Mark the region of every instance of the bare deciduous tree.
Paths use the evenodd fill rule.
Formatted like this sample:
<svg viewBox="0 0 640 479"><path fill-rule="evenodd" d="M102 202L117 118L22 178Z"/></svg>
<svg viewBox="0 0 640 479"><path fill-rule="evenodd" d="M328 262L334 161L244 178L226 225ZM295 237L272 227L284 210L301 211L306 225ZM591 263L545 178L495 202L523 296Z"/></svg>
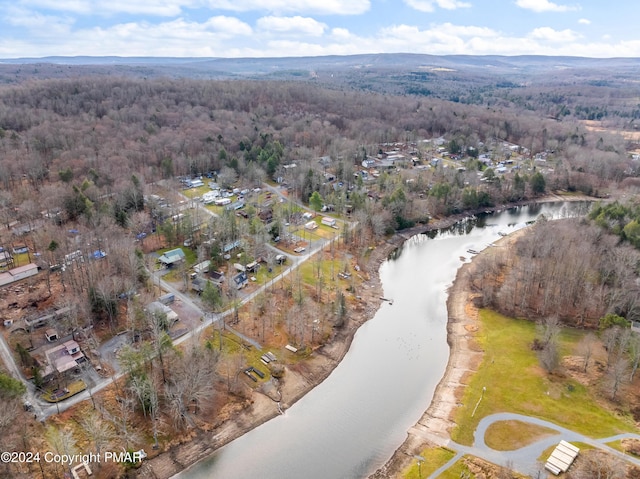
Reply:
<svg viewBox="0 0 640 479"><path fill-rule="evenodd" d="M583 358L583 372L586 372L588 367L596 345L597 343L597 339L593 333L589 333L584 336L577 346L578 352Z"/></svg>
<svg viewBox="0 0 640 479"><path fill-rule="evenodd" d="M624 462L620 459L602 451L592 450L580 454L572 468L567 472L567 479L626 479L626 467Z"/></svg>
<svg viewBox="0 0 640 479"><path fill-rule="evenodd" d="M605 383L608 389L611 393L611 399L615 400L618 392L624 383L628 380L629 368L629 362L626 358L621 356L609 367Z"/></svg>
<svg viewBox="0 0 640 479"><path fill-rule="evenodd" d="M95 411L90 411L83 415L80 424L87 435L94 445L96 454L100 455L103 448L109 446L113 441L115 437L115 433L111 425L102 419L100 415Z"/></svg>

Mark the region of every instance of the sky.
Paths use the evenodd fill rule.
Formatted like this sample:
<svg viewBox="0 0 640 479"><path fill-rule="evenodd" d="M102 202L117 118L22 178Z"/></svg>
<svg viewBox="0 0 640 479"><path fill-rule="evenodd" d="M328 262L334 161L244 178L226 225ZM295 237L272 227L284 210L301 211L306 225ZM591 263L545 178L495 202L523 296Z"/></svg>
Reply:
<svg viewBox="0 0 640 479"><path fill-rule="evenodd" d="M561 55L595 57L640 57L640 30L636 25L640 16L640 2L636 0L109 0L0 0L0 58L43 57L47 56L270 57L339 55L369 53L406 53L492 55Z"/></svg>

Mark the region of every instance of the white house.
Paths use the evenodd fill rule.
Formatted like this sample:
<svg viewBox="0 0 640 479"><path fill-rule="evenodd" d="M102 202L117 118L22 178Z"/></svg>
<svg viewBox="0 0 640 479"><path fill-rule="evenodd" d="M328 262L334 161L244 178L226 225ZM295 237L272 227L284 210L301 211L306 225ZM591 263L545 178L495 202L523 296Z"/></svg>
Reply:
<svg viewBox="0 0 640 479"><path fill-rule="evenodd" d="M375 161L374 159L364 159L361 164L364 168L369 168L374 167L376 162Z"/></svg>
<svg viewBox="0 0 640 479"><path fill-rule="evenodd" d="M212 190L214 191L210 191L203 194L202 199L204 204L210 204L214 202L220 195L220 194L219 190Z"/></svg>
<svg viewBox="0 0 640 479"><path fill-rule="evenodd" d="M194 179L190 180L186 180L188 181L186 183L189 188L196 188L204 186L204 184L202 180L200 179Z"/></svg>
<svg viewBox="0 0 640 479"><path fill-rule="evenodd" d="M205 261L197 264L193 266L194 272L200 274L209 272L209 270L211 262L209 259Z"/></svg>
<svg viewBox="0 0 640 479"><path fill-rule="evenodd" d="M322 224L327 226L334 227L336 226L336 219L326 216L322 218L321 222Z"/></svg>
<svg viewBox="0 0 640 479"><path fill-rule="evenodd" d="M30 264L16 268L14 268L6 272L0 274L0 286L8 284L36 275L38 273L38 269L37 264L31 263Z"/></svg>

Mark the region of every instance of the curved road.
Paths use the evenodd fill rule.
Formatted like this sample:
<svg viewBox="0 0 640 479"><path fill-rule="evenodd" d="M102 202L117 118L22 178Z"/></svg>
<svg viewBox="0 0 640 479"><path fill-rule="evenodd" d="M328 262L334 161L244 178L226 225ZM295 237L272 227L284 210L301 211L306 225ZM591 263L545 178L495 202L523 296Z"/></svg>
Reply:
<svg viewBox="0 0 640 479"><path fill-rule="evenodd" d="M456 451L456 455L449 461L430 475L429 479L435 479L454 464L464 455L471 455L481 458L498 465L507 465L515 471L534 477L538 477L538 473L544 470L544 465L537 460L545 450L557 444L562 440L573 442L582 442L611 454L629 463L640 466L640 459L627 455L606 445L607 443L626 438L640 439L640 435L632 433L627 433L600 439L593 439L560 426L548 421L524 415L512 413L498 413L486 417L481 420L474 434L474 446L465 446L450 440L444 442L440 439L439 444ZM557 434L541 439L527 446L511 451L497 451L486 445L485 437L488 427L497 422L513 420L524 422L556 430Z"/></svg>

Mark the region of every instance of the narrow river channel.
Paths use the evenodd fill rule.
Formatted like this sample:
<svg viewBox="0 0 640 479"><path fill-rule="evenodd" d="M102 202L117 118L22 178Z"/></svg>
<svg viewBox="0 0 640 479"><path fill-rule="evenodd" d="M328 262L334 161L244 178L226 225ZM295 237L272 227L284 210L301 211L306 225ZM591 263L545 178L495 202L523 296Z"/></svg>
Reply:
<svg viewBox="0 0 640 479"><path fill-rule="evenodd" d="M429 406L438 383L444 374L449 352L446 337L447 314L446 307L447 289L451 284L462 261L470 258L469 250L482 250L498 240L501 234L513 232L543 214L550 219L585 214L589 205L585 203L547 203L516 208L463 221L448 229L412 237L381 266L380 274L385 297L393 299L393 304L384 303L374 317L359 329L345 358L326 380L279 417L275 418L220 449L211 456L176 477L183 479L282 479L295 478L318 479L354 479L366 477L386 462L406 437L406 432Z"/></svg>

